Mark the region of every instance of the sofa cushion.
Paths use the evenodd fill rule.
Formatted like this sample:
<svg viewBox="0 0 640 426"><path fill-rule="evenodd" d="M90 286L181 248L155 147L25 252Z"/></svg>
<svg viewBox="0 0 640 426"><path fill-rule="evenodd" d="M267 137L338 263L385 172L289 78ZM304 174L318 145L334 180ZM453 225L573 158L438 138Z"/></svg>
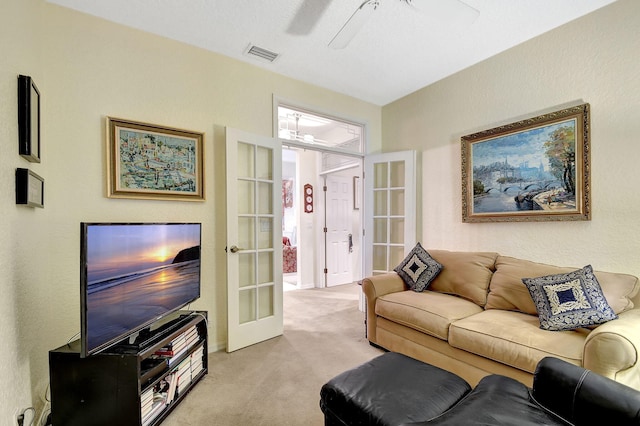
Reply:
<svg viewBox="0 0 640 426"><path fill-rule="evenodd" d="M581 269L570 273L551 275L540 277L523 279L537 308L541 329L558 331L597 325L618 318L609 306L593 273L592 266L588 265Z"/></svg>
<svg viewBox="0 0 640 426"><path fill-rule="evenodd" d="M554 356L576 365L582 365L583 347L589 331L585 329L580 329L568 331L549 331L540 329L538 317L521 313L492 309L460 320L453 323L450 328L449 345L528 372L533 373L538 362L546 356Z"/></svg>
<svg viewBox="0 0 640 426"><path fill-rule="evenodd" d="M480 306L484 306L487 302L487 291L495 268L495 264L498 254L490 252L458 252L442 250L430 250L429 253L434 259L443 265L443 269L430 285L429 289L433 291L460 296Z"/></svg>
<svg viewBox="0 0 640 426"><path fill-rule="evenodd" d="M537 316L537 310L532 298L522 279L526 278L567 273L575 271L576 267L560 267L504 256L498 256L496 263L496 268L490 283L489 292L485 309L495 309L517 311ZM638 292L640 285L637 278L631 275L596 271L594 273L598 280L607 301L613 311L617 314L632 308L634 305L631 299Z"/></svg>
<svg viewBox="0 0 640 426"><path fill-rule="evenodd" d="M449 333L449 326L454 321L482 312L482 308L471 302L458 297L438 293L428 290L421 293L410 291L405 291L388 294L378 298L375 309L376 314L387 319L443 340L447 340Z"/></svg>
<svg viewBox="0 0 640 426"><path fill-rule="evenodd" d="M440 272L443 266L432 258L419 242L418 242L398 266L394 270L400 276L410 289L416 292L421 292L425 290L431 282Z"/></svg>

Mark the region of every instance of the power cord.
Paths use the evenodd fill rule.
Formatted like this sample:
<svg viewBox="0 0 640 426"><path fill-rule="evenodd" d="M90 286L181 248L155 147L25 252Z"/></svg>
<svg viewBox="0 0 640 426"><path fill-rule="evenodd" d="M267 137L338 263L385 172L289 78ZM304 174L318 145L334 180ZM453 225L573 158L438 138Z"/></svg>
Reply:
<svg viewBox="0 0 640 426"><path fill-rule="evenodd" d="M36 426L50 426L51 409L50 388L50 384L47 384L47 386L44 397L45 403L39 420Z"/></svg>
<svg viewBox="0 0 640 426"><path fill-rule="evenodd" d="M79 332L77 333L68 339L67 344L67 346L69 346L71 342L75 340L80 337L81 332Z"/></svg>
<svg viewBox="0 0 640 426"><path fill-rule="evenodd" d="M36 413L35 409L32 407L28 407L23 410L17 417L17 421L19 426L32 426ZM25 425L25 417L27 412L31 413L31 418L29 423Z"/></svg>
<svg viewBox="0 0 640 426"><path fill-rule="evenodd" d="M208 329L209 322L207 316L206 316L200 312L194 311L193 312L192 310L191 315L197 316L201 316L204 320L207 327Z"/></svg>

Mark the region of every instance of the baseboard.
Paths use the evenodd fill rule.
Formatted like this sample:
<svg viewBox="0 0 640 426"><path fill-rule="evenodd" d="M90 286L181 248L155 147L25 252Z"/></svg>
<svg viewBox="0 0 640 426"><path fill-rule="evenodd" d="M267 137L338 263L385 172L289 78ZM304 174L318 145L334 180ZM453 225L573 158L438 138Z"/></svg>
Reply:
<svg viewBox="0 0 640 426"><path fill-rule="evenodd" d="M316 288L314 284L312 283L310 284L298 285L298 289L303 289L303 290L307 289L311 289Z"/></svg>
<svg viewBox="0 0 640 426"><path fill-rule="evenodd" d="M217 342L215 343L211 342L208 346L208 353L220 352L221 351L226 350L226 342Z"/></svg>

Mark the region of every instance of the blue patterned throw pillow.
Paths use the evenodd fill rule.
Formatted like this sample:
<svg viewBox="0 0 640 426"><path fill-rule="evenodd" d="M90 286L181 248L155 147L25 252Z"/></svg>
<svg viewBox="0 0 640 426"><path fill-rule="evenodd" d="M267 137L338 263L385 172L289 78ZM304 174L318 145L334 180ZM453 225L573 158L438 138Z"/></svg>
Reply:
<svg viewBox="0 0 640 426"><path fill-rule="evenodd" d="M407 285L413 290L417 292L421 292L425 290L431 282L442 270L443 266L432 258L419 242L418 242L401 263L394 269Z"/></svg>
<svg viewBox="0 0 640 426"><path fill-rule="evenodd" d="M601 324L617 318L617 316L609 305L593 272L590 264L581 269L570 273L545 276L536 278L527 278L521 279L527 287L535 304L539 316L541 329L556 331L569 330Z"/></svg>

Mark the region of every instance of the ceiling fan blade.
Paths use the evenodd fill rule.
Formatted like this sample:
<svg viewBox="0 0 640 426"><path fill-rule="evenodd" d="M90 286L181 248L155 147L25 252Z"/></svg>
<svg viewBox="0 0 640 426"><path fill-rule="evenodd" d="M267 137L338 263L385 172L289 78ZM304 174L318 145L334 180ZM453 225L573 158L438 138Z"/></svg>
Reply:
<svg viewBox="0 0 640 426"><path fill-rule="evenodd" d="M285 32L294 35L306 35L310 33L316 25L328 7L332 0L305 0L300 6Z"/></svg>
<svg viewBox="0 0 640 426"><path fill-rule="evenodd" d="M408 4L412 6L420 12L431 16L440 21L446 21L447 25L469 26L477 19L480 13L479 11L461 0L403 0Z"/></svg>
<svg viewBox="0 0 640 426"><path fill-rule="evenodd" d="M344 49L360 30L380 4L380 0L365 0L360 6L352 15L330 42L328 46L334 49Z"/></svg>

